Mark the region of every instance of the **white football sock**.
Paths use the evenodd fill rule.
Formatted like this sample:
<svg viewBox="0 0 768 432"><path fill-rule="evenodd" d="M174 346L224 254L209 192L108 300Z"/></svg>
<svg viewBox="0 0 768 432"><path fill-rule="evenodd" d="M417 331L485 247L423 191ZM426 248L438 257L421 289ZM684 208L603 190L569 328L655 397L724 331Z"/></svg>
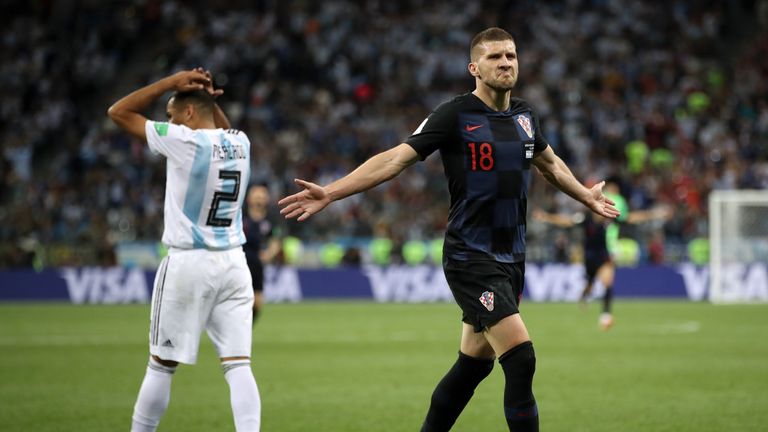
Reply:
<svg viewBox="0 0 768 432"><path fill-rule="evenodd" d="M231 403L236 430L238 432L258 432L260 429L261 407L261 403L257 385L251 369L249 360L235 360L222 362L222 366L225 378L229 384Z"/></svg>
<svg viewBox="0 0 768 432"><path fill-rule="evenodd" d="M159 424L160 420L167 408L170 398L172 376L177 367L169 367L161 364L150 357L149 365L140 389L133 413L132 420L131 432L154 432Z"/></svg>

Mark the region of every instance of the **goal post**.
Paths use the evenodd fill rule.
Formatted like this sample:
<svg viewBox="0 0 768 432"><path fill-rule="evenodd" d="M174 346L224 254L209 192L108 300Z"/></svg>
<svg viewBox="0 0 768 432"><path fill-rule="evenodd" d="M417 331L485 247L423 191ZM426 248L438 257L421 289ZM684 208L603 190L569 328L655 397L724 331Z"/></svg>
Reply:
<svg viewBox="0 0 768 432"><path fill-rule="evenodd" d="M710 281L709 298L712 303L731 303L764 302L768 301L768 190L729 190L725 191L713 191L709 197Z"/></svg>

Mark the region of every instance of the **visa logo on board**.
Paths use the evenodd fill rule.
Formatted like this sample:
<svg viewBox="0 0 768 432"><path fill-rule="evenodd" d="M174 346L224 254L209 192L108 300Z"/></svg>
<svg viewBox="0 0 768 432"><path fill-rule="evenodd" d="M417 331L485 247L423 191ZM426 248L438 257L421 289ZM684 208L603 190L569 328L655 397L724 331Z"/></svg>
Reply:
<svg viewBox="0 0 768 432"><path fill-rule="evenodd" d="M113 267L109 268L95 267L85 267L83 268L64 268L61 272L61 277L65 280L70 299L75 304L109 304L132 303L149 303L149 291L144 271L139 268L133 268Z"/></svg>

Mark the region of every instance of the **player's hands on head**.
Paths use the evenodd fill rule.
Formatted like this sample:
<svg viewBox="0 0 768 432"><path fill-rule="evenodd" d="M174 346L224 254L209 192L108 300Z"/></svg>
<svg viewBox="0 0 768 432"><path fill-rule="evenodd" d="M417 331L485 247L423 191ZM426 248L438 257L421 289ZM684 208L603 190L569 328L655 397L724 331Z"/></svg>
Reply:
<svg viewBox="0 0 768 432"><path fill-rule="evenodd" d="M206 88L206 85L211 85L211 79L199 70L195 69L196 70L181 71L176 73L171 76L172 82L172 89L176 91L182 92L198 90L202 90Z"/></svg>
<svg viewBox="0 0 768 432"><path fill-rule="evenodd" d="M204 89L215 99L222 95L225 92L221 89L215 89L213 83L213 78L211 72L201 67L198 67L193 70L204 74L207 79Z"/></svg>
<svg viewBox="0 0 768 432"><path fill-rule="evenodd" d="M591 200L586 204L593 212L601 216L612 219L617 217L621 214L615 206L616 203L606 197L602 191L605 181L601 181L593 186L590 190L591 194Z"/></svg>
<svg viewBox="0 0 768 432"><path fill-rule="evenodd" d="M316 184L299 179L295 179L295 183L304 189L301 192L288 196L280 200L278 204L281 208L280 212L286 219L297 218L297 221L302 221L319 212L325 208L331 201L329 196L325 188Z"/></svg>

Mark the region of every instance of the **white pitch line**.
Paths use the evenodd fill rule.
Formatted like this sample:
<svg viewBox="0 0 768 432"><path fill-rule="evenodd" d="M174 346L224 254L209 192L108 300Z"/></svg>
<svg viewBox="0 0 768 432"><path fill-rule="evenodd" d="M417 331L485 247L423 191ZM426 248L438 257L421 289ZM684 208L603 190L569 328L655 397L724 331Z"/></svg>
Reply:
<svg viewBox="0 0 768 432"><path fill-rule="evenodd" d="M254 335L254 343L274 343L291 344L314 343L334 343L353 344L371 342L426 342L441 341L446 338L438 335L421 334L406 332L395 332L388 335L382 335L378 337L350 334L333 334L325 335L321 334L305 335ZM63 335L31 335L27 336L13 335L0 335L0 347L47 347L58 346L112 346L142 344L147 344L146 338L133 338L93 335ZM202 335L203 341L207 338Z"/></svg>
<svg viewBox="0 0 768 432"><path fill-rule="evenodd" d="M662 324L651 326L652 333L663 334L683 334L696 333L700 331L701 327L700 322L696 321L686 321L686 322Z"/></svg>
<svg viewBox="0 0 768 432"><path fill-rule="evenodd" d="M27 346L31 347L42 346L85 346L108 345L124 345L142 343L146 343L146 340L131 339L119 338L111 336L62 335L44 335L42 336L0 336L0 346L12 347Z"/></svg>
<svg viewBox="0 0 768 432"><path fill-rule="evenodd" d="M397 332L387 335L382 335L377 337L362 335L348 334L340 335L336 334L326 335L319 334L313 335L268 335L262 334L258 335L254 334L254 343L273 343L290 344L313 343L349 343L353 344L357 343L376 342L430 342L446 340L446 337L437 335L426 335L415 333Z"/></svg>

